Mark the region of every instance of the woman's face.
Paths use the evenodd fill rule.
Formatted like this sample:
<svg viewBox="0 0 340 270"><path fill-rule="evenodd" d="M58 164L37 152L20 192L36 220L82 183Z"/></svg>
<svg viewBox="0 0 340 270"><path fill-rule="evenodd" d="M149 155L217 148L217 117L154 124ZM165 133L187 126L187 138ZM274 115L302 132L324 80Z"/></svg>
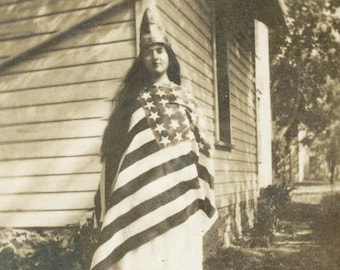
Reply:
<svg viewBox="0 0 340 270"><path fill-rule="evenodd" d="M147 48L143 53L143 62L146 69L150 74L153 78L159 78L166 74L169 64L169 59L168 54L165 47L163 45L159 44L155 44Z"/></svg>

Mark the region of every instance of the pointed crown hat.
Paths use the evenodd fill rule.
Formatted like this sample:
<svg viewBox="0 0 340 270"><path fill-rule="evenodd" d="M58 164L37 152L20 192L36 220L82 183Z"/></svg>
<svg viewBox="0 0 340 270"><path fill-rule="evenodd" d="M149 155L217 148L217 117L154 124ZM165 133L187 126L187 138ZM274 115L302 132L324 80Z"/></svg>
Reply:
<svg viewBox="0 0 340 270"><path fill-rule="evenodd" d="M141 51L151 45L158 43L164 44L170 46L170 44L166 35L165 30L161 23L159 15L157 14L155 10L151 10L150 8L147 8L144 13L141 24L140 31L140 49Z"/></svg>

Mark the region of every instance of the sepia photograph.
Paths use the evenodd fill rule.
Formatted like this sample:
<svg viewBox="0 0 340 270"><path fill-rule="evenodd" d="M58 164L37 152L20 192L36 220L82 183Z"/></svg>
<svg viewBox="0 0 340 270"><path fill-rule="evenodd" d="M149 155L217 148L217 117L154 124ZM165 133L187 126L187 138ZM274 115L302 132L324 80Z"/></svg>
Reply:
<svg viewBox="0 0 340 270"><path fill-rule="evenodd" d="M340 268L340 0L0 0L0 270L312 270L331 270Z"/></svg>

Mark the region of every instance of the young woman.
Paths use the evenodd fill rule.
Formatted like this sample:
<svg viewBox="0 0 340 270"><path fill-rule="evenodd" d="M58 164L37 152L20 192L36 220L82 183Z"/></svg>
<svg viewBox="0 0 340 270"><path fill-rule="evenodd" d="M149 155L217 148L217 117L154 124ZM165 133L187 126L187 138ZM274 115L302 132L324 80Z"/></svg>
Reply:
<svg viewBox="0 0 340 270"><path fill-rule="evenodd" d="M202 241L203 235L216 218L217 212L214 207L213 182L213 171L210 167L208 146L201 137L193 100L187 90L180 86L180 68L175 55L168 42L163 29L152 11L147 9L142 20L140 46L140 54L128 73L124 82L124 86L117 99L116 106L105 131L102 148L104 168L104 176L101 181L96 203L96 211L100 229L98 245L93 257L91 269L129 270L134 269L144 270L169 269L173 270L202 269Z"/></svg>

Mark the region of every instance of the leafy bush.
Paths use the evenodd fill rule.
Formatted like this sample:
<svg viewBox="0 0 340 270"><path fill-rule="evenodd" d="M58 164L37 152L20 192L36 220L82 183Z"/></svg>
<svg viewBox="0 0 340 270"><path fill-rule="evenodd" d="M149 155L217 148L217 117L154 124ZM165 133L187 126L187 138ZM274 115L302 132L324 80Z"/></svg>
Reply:
<svg viewBox="0 0 340 270"><path fill-rule="evenodd" d="M279 224L279 220L283 218L287 215L289 207L291 202L290 193L293 189L293 188L286 185L271 185L261 191L257 206L257 212L255 218L255 223L253 228L251 231L251 245L254 246L258 245L263 246L269 245L272 241L275 232Z"/></svg>
<svg viewBox="0 0 340 270"><path fill-rule="evenodd" d="M88 269L96 241L96 232L93 228L92 220L88 220L85 224L77 224L73 226L55 229L14 229L8 228L0 230L0 255L1 269L12 270L75 270Z"/></svg>

